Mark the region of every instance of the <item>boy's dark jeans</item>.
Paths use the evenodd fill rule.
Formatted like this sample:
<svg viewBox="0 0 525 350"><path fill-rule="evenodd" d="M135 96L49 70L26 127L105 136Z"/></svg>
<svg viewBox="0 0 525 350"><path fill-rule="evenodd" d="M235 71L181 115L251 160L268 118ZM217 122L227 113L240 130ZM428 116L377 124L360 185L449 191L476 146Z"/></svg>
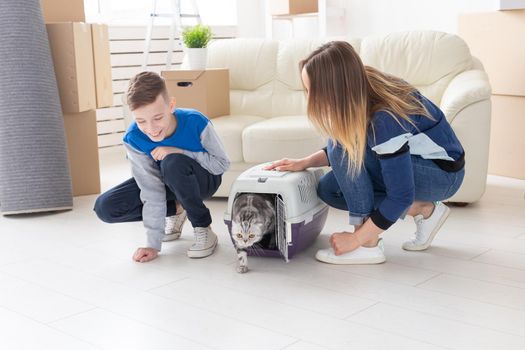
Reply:
<svg viewBox="0 0 525 350"><path fill-rule="evenodd" d="M166 186L167 216L176 215L176 202L180 203L186 211L189 220L193 227L208 227L212 221L209 209L204 205L203 200L211 197L221 184L222 175L212 175L197 162L185 155L179 154L169 154L160 164L160 170L162 179ZM140 198L140 189L133 178L132 178L100 195L96 200L94 209L98 217L105 222L112 223L142 221L142 210L143 204Z"/></svg>

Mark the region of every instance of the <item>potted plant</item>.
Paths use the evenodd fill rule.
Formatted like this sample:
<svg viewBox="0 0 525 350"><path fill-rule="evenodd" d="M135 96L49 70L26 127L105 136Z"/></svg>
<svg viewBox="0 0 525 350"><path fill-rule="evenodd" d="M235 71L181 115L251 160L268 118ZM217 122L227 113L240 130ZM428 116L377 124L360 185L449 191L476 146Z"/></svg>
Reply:
<svg viewBox="0 0 525 350"><path fill-rule="evenodd" d="M212 37L212 32L210 27L198 24L195 26L186 27L182 33L182 39L185 46L188 57L188 62L191 69L199 70L206 68L207 54L207 46Z"/></svg>

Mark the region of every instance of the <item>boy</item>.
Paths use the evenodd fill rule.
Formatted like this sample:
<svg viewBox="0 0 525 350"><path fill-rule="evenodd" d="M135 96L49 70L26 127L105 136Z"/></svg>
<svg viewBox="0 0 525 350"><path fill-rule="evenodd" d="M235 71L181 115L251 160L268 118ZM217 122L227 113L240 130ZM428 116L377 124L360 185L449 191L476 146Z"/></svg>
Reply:
<svg viewBox="0 0 525 350"><path fill-rule="evenodd" d="M147 245L136 250L132 258L138 262L146 262L155 259L161 249L162 242L179 238L187 216L194 229L195 241L186 254L191 258L202 258L212 254L217 244L217 237L210 227L212 220L208 209L202 200L213 196L221 183L222 174L228 169L230 162L218 137L210 121L198 111L190 109L174 109L175 99L169 100L164 79L154 72L141 72L131 79L127 94L127 101L135 121L128 129L124 137L124 145L127 150L133 177L125 182L98 197L94 209L100 219L108 223L138 221L142 220L147 231Z"/></svg>

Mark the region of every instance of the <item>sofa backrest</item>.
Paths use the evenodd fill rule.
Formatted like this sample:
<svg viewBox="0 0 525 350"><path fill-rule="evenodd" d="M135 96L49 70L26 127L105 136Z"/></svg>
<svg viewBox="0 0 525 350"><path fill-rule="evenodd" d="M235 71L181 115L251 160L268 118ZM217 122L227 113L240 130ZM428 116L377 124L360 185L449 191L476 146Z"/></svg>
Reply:
<svg viewBox="0 0 525 350"><path fill-rule="evenodd" d="M433 31L409 31L380 36L372 36L364 38L361 43L360 56L364 63L385 72L402 78L417 88L427 97L439 106L443 93L450 82L455 76L464 71L472 68L473 62L468 46L461 38L456 35Z"/></svg>
<svg viewBox="0 0 525 350"><path fill-rule="evenodd" d="M262 39L232 39L216 41L210 45L208 53L208 68L230 68L230 102L232 115L255 115L265 117L306 114L306 102L300 77L299 62L311 52L329 39L282 41ZM414 31L389 34L384 36L372 36L359 39L346 40L356 49L365 64L375 67L385 72L401 77L418 88L426 96L439 106L445 88L454 76L472 67L473 61L468 48L464 41L456 35L429 31Z"/></svg>

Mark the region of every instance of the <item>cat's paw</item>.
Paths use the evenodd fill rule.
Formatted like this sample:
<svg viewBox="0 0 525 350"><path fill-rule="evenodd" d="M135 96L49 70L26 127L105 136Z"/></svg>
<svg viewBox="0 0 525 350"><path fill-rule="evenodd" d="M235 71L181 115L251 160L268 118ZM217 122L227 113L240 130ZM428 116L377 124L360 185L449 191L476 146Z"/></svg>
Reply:
<svg viewBox="0 0 525 350"><path fill-rule="evenodd" d="M244 273L248 272L249 268L248 270L248 266L237 266L236 270L237 270L238 273Z"/></svg>

